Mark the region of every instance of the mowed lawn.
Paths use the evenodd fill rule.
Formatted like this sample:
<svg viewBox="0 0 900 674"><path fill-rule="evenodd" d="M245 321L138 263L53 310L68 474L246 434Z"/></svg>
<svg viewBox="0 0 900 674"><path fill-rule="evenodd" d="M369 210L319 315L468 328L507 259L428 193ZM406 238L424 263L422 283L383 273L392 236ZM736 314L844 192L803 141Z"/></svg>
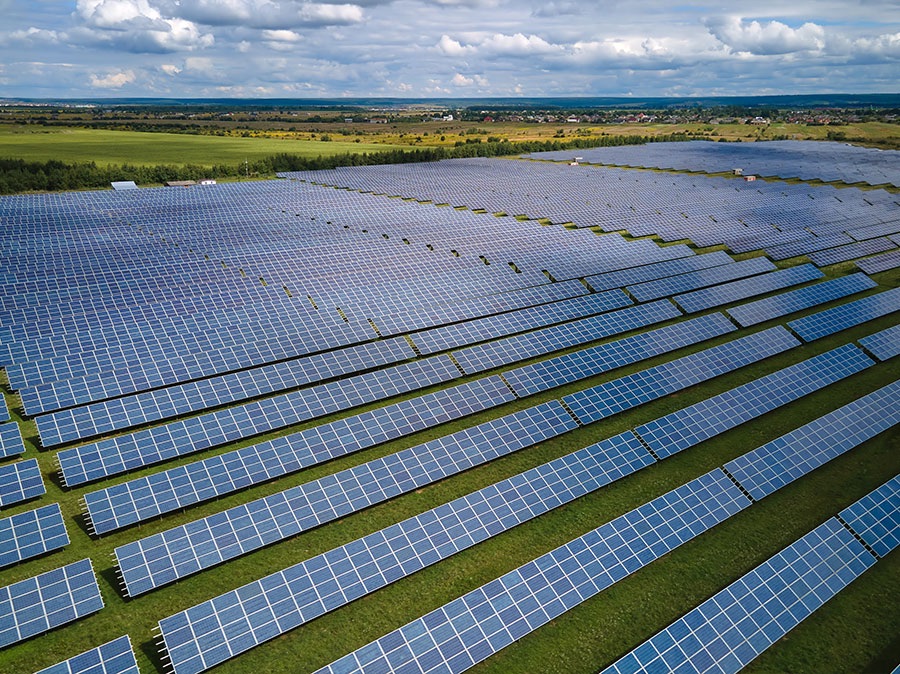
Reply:
<svg viewBox="0 0 900 674"><path fill-rule="evenodd" d="M0 158L13 158L34 161L60 160L68 163L93 161L99 165L114 164L151 165L235 165L247 161L251 162L279 153L288 153L309 157L326 156L345 153L363 153L409 148L404 146L336 141L318 141L265 138L228 137L88 129L49 129L45 127L0 127Z"/></svg>

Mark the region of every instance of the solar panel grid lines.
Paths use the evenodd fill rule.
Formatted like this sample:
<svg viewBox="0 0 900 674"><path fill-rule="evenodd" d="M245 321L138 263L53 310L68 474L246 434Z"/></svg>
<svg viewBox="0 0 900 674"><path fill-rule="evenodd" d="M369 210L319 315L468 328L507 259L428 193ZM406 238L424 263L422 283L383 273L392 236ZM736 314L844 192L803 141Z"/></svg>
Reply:
<svg viewBox="0 0 900 674"><path fill-rule="evenodd" d="M858 260L855 263L858 268L865 273L872 274L893 269L900 267L900 250L893 250L891 251Z"/></svg>
<svg viewBox="0 0 900 674"><path fill-rule="evenodd" d="M164 389L41 415L35 421L43 446L53 446L227 404L270 393L272 389L292 388L309 380L326 379L412 358L416 355L404 339L378 349L366 349L368 361L364 363L356 354L349 361L326 354L310 363L303 363L293 372L271 367L262 372L244 371L222 379L206 380L173 389ZM334 411L340 406L360 404L375 395L388 397L393 389L405 390L403 383L414 372L421 378L422 386L459 376L455 369L448 370L446 363L433 360L406 363L326 383L207 413L190 422L170 422L203 426L202 440L196 437L196 448L202 448L238 437L245 437ZM215 426L233 424L234 419L248 419L242 428L233 431L240 434L216 438Z"/></svg>
<svg viewBox="0 0 900 674"><path fill-rule="evenodd" d="M800 342L780 325L772 328L736 339L630 375L564 396L562 400L582 423L589 424L626 409L634 407L746 365L799 346Z"/></svg>
<svg viewBox="0 0 900 674"><path fill-rule="evenodd" d="M519 397L523 397L620 367L735 331L736 327L721 314L709 314L659 328L604 344L504 372L503 377ZM668 301L662 301L663 308L667 305L674 309Z"/></svg>
<svg viewBox="0 0 900 674"><path fill-rule="evenodd" d="M900 476L896 476L867 495L839 513L840 520L865 542L879 558L885 557L900 544Z"/></svg>
<svg viewBox="0 0 900 674"><path fill-rule="evenodd" d="M900 422L900 415L888 413L897 408L897 402L900 398L900 380L879 389L810 422L728 463L724 467L751 496L757 501Z"/></svg>
<svg viewBox="0 0 900 674"><path fill-rule="evenodd" d="M749 663L873 565L876 560L835 517L830 519L701 604L610 666L602 670L602 674L646 674L664 671L719 672L737 672Z"/></svg>
<svg viewBox="0 0 900 674"><path fill-rule="evenodd" d="M858 340L860 344L880 361L886 361L900 354L900 324L898 324Z"/></svg>
<svg viewBox="0 0 900 674"><path fill-rule="evenodd" d="M166 652L175 665L175 671L201 671L358 598L565 503L655 462L629 431L465 496L273 574L160 621L159 625ZM276 626L258 619L260 606L270 607ZM220 618L215 623L206 619L211 614Z"/></svg>
<svg viewBox="0 0 900 674"><path fill-rule="evenodd" d="M92 534L98 535L202 501L285 475L305 467L385 442L427 428L514 400L513 395L499 376L474 381L279 438L85 494L84 503L86 520Z"/></svg>
<svg viewBox="0 0 900 674"><path fill-rule="evenodd" d="M135 596L263 546L312 528L404 493L572 430L577 425L557 401L550 401L341 472L217 514L117 548L115 553L125 589L129 596Z"/></svg>
<svg viewBox="0 0 900 674"><path fill-rule="evenodd" d="M414 333L410 337L421 354L426 355L495 338L503 337L530 329L534 329L609 311L633 304L621 290L595 293L553 303L440 327Z"/></svg>
<svg viewBox="0 0 900 674"><path fill-rule="evenodd" d="M0 520L0 568L67 546L69 539L59 504L55 503L34 510L28 511Z"/></svg>
<svg viewBox="0 0 900 674"><path fill-rule="evenodd" d="M854 345L845 345L752 381L637 427L635 432L659 458L665 458L831 384L874 365L873 361Z"/></svg>
<svg viewBox="0 0 900 674"><path fill-rule="evenodd" d="M821 282L811 286L790 291L774 296L727 309L726 313L740 325L746 327L838 299L876 287L877 283L861 272Z"/></svg>
<svg viewBox="0 0 900 674"><path fill-rule="evenodd" d="M290 393L169 423L58 452L57 459L63 484L68 488L137 468L280 428L360 405L459 378L459 370L448 356L438 356Z"/></svg>
<svg viewBox="0 0 900 674"><path fill-rule="evenodd" d="M788 327L802 339L807 342L815 340L900 310L900 288L893 288L810 315L788 322Z"/></svg>
<svg viewBox="0 0 900 674"><path fill-rule="evenodd" d="M46 492L39 466L37 459L31 458L0 466L0 508L39 496Z"/></svg>
<svg viewBox="0 0 900 674"><path fill-rule="evenodd" d="M442 672L462 672L677 547L750 505L750 501L718 468L520 567L394 631L319 670L319 674L349 674L353 672L393 671Z"/></svg>
<svg viewBox="0 0 900 674"><path fill-rule="evenodd" d="M606 337L680 317L681 313L669 301L662 300L648 304L628 307L606 313L505 338L455 351L451 354L466 374L475 374L519 361L551 353L570 347L585 344Z"/></svg>
<svg viewBox="0 0 900 674"><path fill-rule="evenodd" d="M711 253L653 263L586 277L585 281L597 292L616 288L620 288L642 282L687 272L733 263L733 259L723 251L716 251Z"/></svg>
<svg viewBox="0 0 900 674"><path fill-rule="evenodd" d="M896 245L887 238L879 237L824 250L809 253L808 256L812 262L819 266L825 266L839 263L874 254L896 249Z"/></svg>
<svg viewBox="0 0 900 674"><path fill-rule="evenodd" d="M140 674L129 637L125 635L114 640L41 670L35 674Z"/></svg>
<svg viewBox="0 0 900 674"><path fill-rule="evenodd" d="M900 219L894 219L890 221L871 225L851 230L846 233L858 241L862 241L882 236L895 234L900 232Z"/></svg>
<svg viewBox="0 0 900 674"><path fill-rule="evenodd" d="M0 648L10 645L103 609L103 603L90 558L79 561L0 588Z"/></svg>
<svg viewBox="0 0 900 674"><path fill-rule="evenodd" d="M811 236L789 243L766 247L765 252L767 256L776 261L786 259L853 242L852 238L842 233L820 236Z"/></svg>
<svg viewBox="0 0 900 674"><path fill-rule="evenodd" d="M10 422L0 424L0 459L12 457L24 453L25 449L24 443L18 423L14 422Z"/></svg>
<svg viewBox="0 0 900 674"><path fill-rule="evenodd" d="M805 264L758 275L676 296L671 299L689 314L735 302L751 297L805 283L822 278L824 274L812 264Z"/></svg>
<svg viewBox="0 0 900 674"><path fill-rule="evenodd" d="M775 270L775 265L765 257L758 257L741 261L682 274L628 286L626 290L640 302L645 302L741 278Z"/></svg>

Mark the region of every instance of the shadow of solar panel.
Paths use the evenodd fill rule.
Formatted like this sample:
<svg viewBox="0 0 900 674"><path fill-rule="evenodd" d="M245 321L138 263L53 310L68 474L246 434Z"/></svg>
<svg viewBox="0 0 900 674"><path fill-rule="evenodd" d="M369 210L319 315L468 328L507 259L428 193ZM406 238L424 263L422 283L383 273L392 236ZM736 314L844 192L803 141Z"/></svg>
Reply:
<svg viewBox="0 0 900 674"><path fill-rule="evenodd" d="M693 290L765 272L774 271L777 267L766 258L758 257L729 264L696 271L630 286L625 289L640 302L644 302Z"/></svg>
<svg viewBox="0 0 900 674"><path fill-rule="evenodd" d="M93 649L89 650L74 657L41 670L36 674L139 674L139 670L128 635L126 635Z"/></svg>
<svg viewBox="0 0 900 674"><path fill-rule="evenodd" d="M103 604L90 559L85 559L4 587L0 588L0 648L36 635L100 610Z"/></svg>
<svg viewBox="0 0 900 674"><path fill-rule="evenodd" d="M793 544L737 580L606 669L603 674L630 674L668 671L717 672L737 672L806 618L875 563L875 559L836 518L831 518Z"/></svg>
<svg viewBox="0 0 900 674"><path fill-rule="evenodd" d="M115 553L127 594L133 596L281 539L288 537L430 483L574 429L578 425L557 401L550 401L341 472L117 548Z"/></svg>
<svg viewBox="0 0 900 674"><path fill-rule="evenodd" d="M84 498L87 520L94 533L100 534L180 508L275 478L314 464L347 454L513 400L514 396L499 377L488 377L341 420L183 466L86 494Z"/></svg>
<svg viewBox="0 0 900 674"><path fill-rule="evenodd" d="M839 513L839 517L882 559L900 544L900 476L897 476Z"/></svg>
<svg viewBox="0 0 900 674"><path fill-rule="evenodd" d="M857 300L789 322L788 326L802 339L808 342L892 313L900 309L900 288L895 288Z"/></svg>
<svg viewBox="0 0 900 674"><path fill-rule="evenodd" d="M777 327L743 337L600 385L565 396L562 400L583 424L588 424L616 413L640 405L751 363L756 362L800 345L782 326Z"/></svg>
<svg viewBox="0 0 900 674"><path fill-rule="evenodd" d="M862 338L858 340L860 344L881 361L886 361L900 353L900 324Z"/></svg>
<svg viewBox="0 0 900 674"><path fill-rule="evenodd" d="M17 422L10 422L8 423L0 424L0 458L5 458L18 455L24 453L25 449L23 439Z"/></svg>
<svg viewBox="0 0 900 674"><path fill-rule="evenodd" d="M680 312L668 301L662 300L651 304L630 307L604 314L484 344L453 352L453 357L467 374L474 374L519 361L549 353L668 320L681 316Z"/></svg>
<svg viewBox="0 0 900 674"><path fill-rule="evenodd" d="M12 564L64 547L69 541L59 504L54 503L37 509L18 514L0 521L0 567Z"/></svg>
<svg viewBox="0 0 900 674"><path fill-rule="evenodd" d="M783 369L640 426L634 430L660 458L665 458L804 396L871 366L875 363L854 345L846 345Z"/></svg>
<svg viewBox="0 0 900 674"><path fill-rule="evenodd" d="M424 355L514 334L592 315L627 306L632 303L622 291L613 291L594 294L489 317L482 318L415 333L412 338L420 353Z"/></svg>
<svg viewBox="0 0 900 674"><path fill-rule="evenodd" d="M742 327L746 327L779 317L876 287L877 283L863 274L858 273L818 283L812 286L783 293L779 295L731 308L725 311Z"/></svg>
<svg viewBox="0 0 900 674"><path fill-rule="evenodd" d="M759 500L885 430L900 422L900 416L885 414L885 410L895 407L900 395L900 381L897 381L852 402L764 445L726 464L725 468L755 500Z"/></svg>
<svg viewBox="0 0 900 674"><path fill-rule="evenodd" d="M504 377L519 397L523 397L582 379L712 338L737 330L722 314L712 314L684 321L573 353L560 356L502 373Z"/></svg>
<svg viewBox="0 0 900 674"><path fill-rule="evenodd" d="M751 297L822 278L824 274L813 265L807 264L767 273L761 275L695 291L687 294L674 296L673 300L687 312L692 313L738 301Z"/></svg>
<svg viewBox="0 0 900 674"><path fill-rule="evenodd" d="M0 507L6 506L36 497L45 493L46 489L43 482L38 463L36 459L28 459L0 467Z"/></svg>
<svg viewBox="0 0 900 674"><path fill-rule="evenodd" d="M389 671L403 666L419 671L461 672L486 658L746 507L752 502L718 469L662 496L496 579L319 670L331 674L370 671Z"/></svg>
<svg viewBox="0 0 900 674"><path fill-rule="evenodd" d="M732 263L733 259L723 251L716 251L711 253L655 263L607 273L586 277L585 281L596 291L606 290L614 288L623 288L627 286L693 271L715 267Z"/></svg>

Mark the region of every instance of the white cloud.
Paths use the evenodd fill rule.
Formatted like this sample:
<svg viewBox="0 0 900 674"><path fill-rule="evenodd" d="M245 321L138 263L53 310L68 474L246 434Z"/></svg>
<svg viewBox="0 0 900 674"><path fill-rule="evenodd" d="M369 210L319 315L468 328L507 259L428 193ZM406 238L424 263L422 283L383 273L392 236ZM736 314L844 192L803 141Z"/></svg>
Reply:
<svg viewBox="0 0 900 674"><path fill-rule="evenodd" d="M166 52L198 49L211 46L214 40L212 34L202 33L196 24L181 18L163 16L160 11L146 0L77 0L75 15L84 23L75 34L75 38L82 42L95 42L135 52Z"/></svg>
<svg viewBox="0 0 900 674"><path fill-rule="evenodd" d="M475 82L473 78L467 77L460 73L456 73L452 79L451 82L452 85L458 87L465 87L472 86Z"/></svg>
<svg viewBox="0 0 900 674"><path fill-rule="evenodd" d="M469 45L463 46L460 42L452 39L444 33L436 46L439 51L448 56L462 56L476 51L476 47Z"/></svg>
<svg viewBox="0 0 900 674"><path fill-rule="evenodd" d="M562 51L562 47L551 44L539 36L533 35L526 36L520 32L513 35L507 35L496 33L482 42L480 48L495 54L524 56L534 54L545 54Z"/></svg>
<svg viewBox="0 0 900 674"><path fill-rule="evenodd" d="M764 23L755 20L746 23L739 17L723 17L707 21L706 24L711 34L724 44L736 52L747 52L759 55L777 55L805 51L819 51L825 46L825 32L822 27L813 23L805 23L798 28L794 29L778 21L771 21Z"/></svg>
<svg viewBox="0 0 900 674"><path fill-rule="evenodd" d="M125 71L112 73L102 76L95 74L91 74L90 79L90 84L92 88L107 89L119 89L128 84L134 82L136 78L135 73L130 69Z"/></svg>
<svg viewBox="0 0 900 674"><path fill-rule="evenodd" d="M159 67L166 74L173 77L182 72L182 68L179 67L173 64L164 64Z"/></svg>
<svg viewBox="0 0 900 674"><path fill-rule="evenodd" d="M39 42L56 42L63 38L58 31L42 29L34 27L30 27L25 30L12 31L8 36L11 41L30 43Z"/></svg>
<svg viewBox="0 0 900 674"><path fill-rule="evenodd" d="M298 2L294 0L194 0L188 3L177 0L158 0L172 15L210 26L236 26L272 30L283 30L306 26L352 25L363 22L365 17L362 7L356 4L342 3Z"/></svg>

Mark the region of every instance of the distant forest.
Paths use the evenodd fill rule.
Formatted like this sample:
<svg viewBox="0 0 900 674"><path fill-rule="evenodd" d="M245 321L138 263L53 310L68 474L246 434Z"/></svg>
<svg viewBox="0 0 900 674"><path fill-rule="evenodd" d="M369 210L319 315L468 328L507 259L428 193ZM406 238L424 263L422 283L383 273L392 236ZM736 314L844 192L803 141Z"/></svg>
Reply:
<svg viewBox="0 0 900 674"><path fill-rule="evenodd" d="M690 136L676 134L659 136L610 136L547 141L502 142L483 142L479 139L472 139L452 147L419 148L407 151L397 150L372 153L350 153L312 158L286 153L281 153L251 163L208 167L191 165L180 166L170 165L145 166L123 165L98 166L95 162L66 163L61 161L34 162L20 159L0 159L0 194L105 188L113 181L132 180L140 185L162 184L171 180L195 180L203 178L234 178L252 174L258 176L274 176L276 172L330 169L338 167L423 162L454 158L493 157L544 151L574 149L602 146L637 145L652 142L690 141Z"/></svg>

